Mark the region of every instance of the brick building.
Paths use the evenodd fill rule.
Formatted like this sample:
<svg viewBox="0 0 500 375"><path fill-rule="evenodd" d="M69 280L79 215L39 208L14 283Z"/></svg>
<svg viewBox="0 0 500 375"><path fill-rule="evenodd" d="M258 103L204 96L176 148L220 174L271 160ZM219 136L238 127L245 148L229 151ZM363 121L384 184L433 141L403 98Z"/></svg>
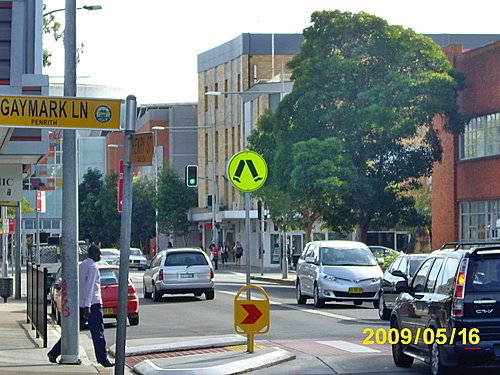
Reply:
<svg viewBox="0 0 500 375"><path fill-rule="evenodd" d="M463 134L454 136L444 131L442 121L436 121L435 125L439 132L443 148L442 162L435 163L432 180L432 248L437 248L446 241L500 241L500 74L500 41L467 51L460 45L452 45L444 49L454 67L466 76L466 89L459 94L458 101L461 110L470 116L471 120L467 125Z"/></svg>

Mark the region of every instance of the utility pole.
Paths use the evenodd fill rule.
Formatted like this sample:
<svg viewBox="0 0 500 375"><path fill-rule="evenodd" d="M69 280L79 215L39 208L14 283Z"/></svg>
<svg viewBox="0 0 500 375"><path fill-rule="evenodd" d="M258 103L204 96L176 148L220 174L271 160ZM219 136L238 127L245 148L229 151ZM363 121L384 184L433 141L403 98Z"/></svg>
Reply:
<svg viewBox="0 0 500 375"><path fill-rule="evenodd" d="M79 356L79 297L78 274L78 209L77 200L78 194L76 148L76 130L67 129L63 130L63 178L62 235L62 272L63 288L62 292L66 294L68 316L63 313L61 321L61 363L68 364L75 364L80 363ZM65 59L64 82L64 97L76 97L76 0L65 0L65 33L64 37Z"/></svg>

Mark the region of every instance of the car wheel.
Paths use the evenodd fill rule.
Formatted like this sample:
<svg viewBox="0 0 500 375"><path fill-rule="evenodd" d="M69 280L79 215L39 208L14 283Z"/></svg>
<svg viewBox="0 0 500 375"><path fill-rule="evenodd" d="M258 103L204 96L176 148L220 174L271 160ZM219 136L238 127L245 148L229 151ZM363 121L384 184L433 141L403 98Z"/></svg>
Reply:
<svg viewBox="0 0 500 375"><path fill-rule="evenodd" d="M161 301L162 295L162 293L158 291L155 285L153 283L153 299L156 303L157 302Z"/></svg>
<svg viewBox="0 0 500 375"><path fill-rule="evenodd" d="M146 287L146 285L144 281L143 282L143 292L144 298L148 299L152 297L152 293L151 292L147 292Z"/></svg>
<svg viewBox="0 0 500 375"><path fill-rule="evenodd" d="M414 360L415 359L404 354L403 349L403 344L399 340L396 344L392 344L392 350L393 360L396 366L408 368L412 366ZM394 328L400 331L399 326L396 320L391 321L391 328Z"/></svg>
<svg viewBox="0 0 500 375"><path fill-rule="evenodd" d="M439 345L435 342L433 344L429 346L431 365L431 374L434 375L444 375L448 373L448 369L443 367L441 360L441 356L440 349Z"/></svg>
<svg viewBox="0 0 500 375"><path fill-rule="evenodd" d="M296 292L297 303L300 304L306 304L307 300L307 297L303 296L301 292L300 281L297 281Z"/></svg>
<svg viewBox="0 0 500 375"><path fill-rule="evenodd" d="M139 324L139 315L129 315L128 318L130 326L135 326Z"/></svg>
<svg viewBox="0 0 500 375"><path fill-rule="evenodd" d="M314 306L318 308L319 308L323 307L325 302L324 299L320 298L319 293L319 289L317 284L315 284L314 287Z"/></svg>
<svg viewBox="0 0 500 375"><path fill-rule="evenodd" d="M357 306L361 306L363 303L363 301L356 300L352 302L355 304L353 305Z"/></svg>
<svg viewBox="0 0 500 375"><path fill-rule="evenodd" d="M381 320L389 320L391 310L386 308L385 301L383 294L380 294L378 304L378 313Z"/></svg>
<svg viewBox="0 0 500 375"><path fill-rule="evenodd" d="M203 293L205 294L206 301L207 300L213 300L215 296L215 291L213 290L211 291Z"/></svg>

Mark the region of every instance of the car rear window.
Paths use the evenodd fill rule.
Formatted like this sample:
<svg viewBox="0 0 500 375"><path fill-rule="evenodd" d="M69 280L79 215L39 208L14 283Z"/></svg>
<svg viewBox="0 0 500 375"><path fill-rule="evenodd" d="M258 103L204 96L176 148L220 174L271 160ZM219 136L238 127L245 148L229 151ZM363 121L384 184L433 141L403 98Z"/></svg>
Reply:
<svg viewBox="0 0 500 375"><path fill-rule="evenodd" d="M425 259L426 258L422 258L420 259L410 259L409 276L414 276L415 272Z"/></svg>
<svg viewBox="0 0 500 375"><path fill-rule="evenodd" d="M208 263L206 258L203 254L196 252L180 252L178 253L168 254L165 261L165 266L182 266L203 265L207 265Z"/></svg>
<svg viewBox="0 0 500 375"><path fill-rule="evenodd" d="M99 270L100 274L101 285L109 285L118 284L118 280L119 276L118 273L119 271L115 269L101 269Z"/></svg>
<svg viewBox="0 0 500 375"><path fill-rule="evenodd" d="M467 281L466 290L478 291L500 291L500 254L496 255L476 255L471 257L469 265L469 271L467 277Z"/></svg>

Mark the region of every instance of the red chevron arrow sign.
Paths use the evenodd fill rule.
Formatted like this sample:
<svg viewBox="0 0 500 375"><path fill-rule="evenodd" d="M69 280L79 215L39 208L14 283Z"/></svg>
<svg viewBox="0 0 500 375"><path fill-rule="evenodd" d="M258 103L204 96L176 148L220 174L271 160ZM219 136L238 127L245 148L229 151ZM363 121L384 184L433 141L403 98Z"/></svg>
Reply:
<svg viewBox="0 0 500 375"><path fill-rule="evenodd" d="M247 317L240 323L242 324L253 324L262 316L262 312L253 304L243 304L241 305L248 313Z"/></svg>

